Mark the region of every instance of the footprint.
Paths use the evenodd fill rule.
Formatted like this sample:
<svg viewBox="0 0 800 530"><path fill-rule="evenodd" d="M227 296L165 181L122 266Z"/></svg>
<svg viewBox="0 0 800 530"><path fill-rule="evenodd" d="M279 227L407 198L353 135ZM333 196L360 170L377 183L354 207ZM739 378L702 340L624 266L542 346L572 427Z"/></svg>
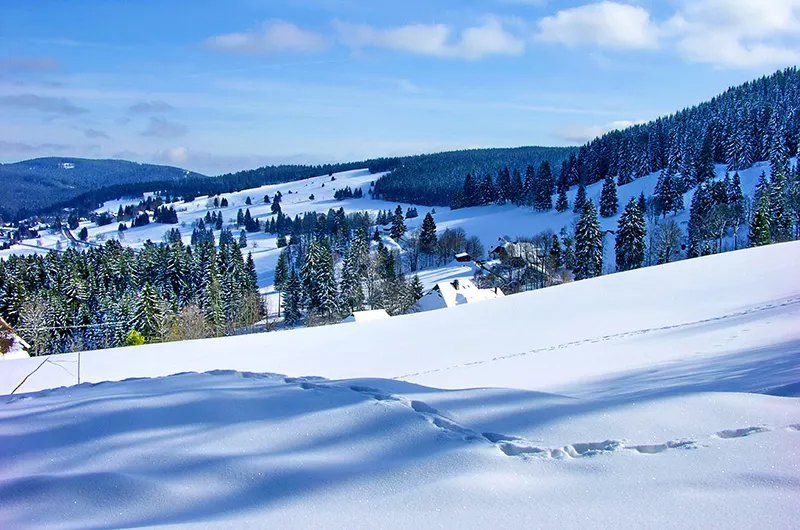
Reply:
<svg viewBox="0 0 800 530"><path fill-rule="evenodd" d="M717 433L716 432L716 436L723 439L728 439L739 438L748 436L752 434L768 431L768 429L764 427L746 427L748 428L743 428L731 430L724 430Z"/></svg>
<svg viewBox="0 0 800 530"><path fill-rule="evenodd" d="M643 454L658 454L670 449L695 449L698 447L695 441L670 441L662 444L642 445L629 446L624 448L633 450Z"/></svg>

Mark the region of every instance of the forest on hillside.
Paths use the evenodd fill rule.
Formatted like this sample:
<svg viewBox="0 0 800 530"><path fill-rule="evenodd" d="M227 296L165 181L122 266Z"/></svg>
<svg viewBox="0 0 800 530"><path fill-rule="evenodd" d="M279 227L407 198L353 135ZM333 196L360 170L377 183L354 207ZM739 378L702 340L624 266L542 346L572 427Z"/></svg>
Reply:
<svg viewBox="0 0 800 530"><path fill-rule="evenodd" d="M685 191L715 177L714 164L725 164L730 172L749 168L757 161L770 161L773 167L786 167L789 159L797 154L800 138L800 73L792 67L730 89L709 101L644 124L610 132L578 148L549 151L534 147L529 156L511 160L500 157L482 158L486 166L462 164L440 158L446 169L436 172L429 172L407 163L379 180L375 187L375 196L388 200L406 201L425 205L470 206L499 202L513 202L530 205L535 201L530 192L544 197L572 186L585 186L611 178L620 186L660 170L675 179L676 186ZM502 172L521 175L522 182L543 178L546 185L534 193L530 187L523 198L499 197L494 200L465 201L461 193L472 185L464 179L479 183L486 182L486 175L497 175L500 180ZM542 177L530 174L545 171Z"/></svg>
<svg viewBox="0 0 800 530"><path fill-rule="evenodd" d="M496 174L502 167L523 170L529 165L537 166L546 161L553 167L560 168L565 160L575 152L575 148L531 147L520 147L503 149L479 149L458 151L394 159L376 160L369 168L374 172L391 171L376 182L373 197L390 201L426 205L449 205L455 193L462 187L465 175L469 173L482 177L487 174Z"/></svg>

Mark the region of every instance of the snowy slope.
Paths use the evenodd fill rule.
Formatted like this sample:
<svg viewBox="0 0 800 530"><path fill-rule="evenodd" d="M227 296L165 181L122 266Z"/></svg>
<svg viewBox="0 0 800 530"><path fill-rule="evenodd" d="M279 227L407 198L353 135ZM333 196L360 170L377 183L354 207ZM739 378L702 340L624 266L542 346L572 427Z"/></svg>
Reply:
<svg viewBox="0 0 800 530"><path fill-rule="evenodd" d="M326 213L331 208L344 208L346 212L394 210L398 204L366 198L338 201L333 198L335 191L349 185L352 189L361 188L367 198L370 182L378 179L383 174L370 174L368 170L356 170L335 174L336 181L325 175L290 183L265 186L220 196L229 200L229 207L222 210L227 226L233 225L238 210L249 208L253 217L263 220L270 218L270 205L262 203L265 193L272 197L278 189L283 193L282 211L292 217L311 211ZM488 250L502 237L531 236L545 230L552 230L557 233L563 228L570 228L578 216L571 211L565 212L534 212L530 209L508 205L471 208L455 210L417 206L420 217L406 221L409 228L419 227L426 213L435 210L434 218L440 231L450 228L463 228L468 235L477 235ZM178 227L185 243L189 244L193 223L206 215L208 198L201 197L189 203L175 203L181 225L152 224L124 232L122 243L135 248L141 246L146 240L161 241L166 231ZM259 284L263 292L271 292L273 288L274 269L280 254L274 235L261 234L248 234L249 247L244 251L252 252L258 273ZM55 248L58 241L66 248L67 242L63 236L43 233L40 239L26 240L26 247L18 246L0 252L0 259L10 254L42 253L51 248ZM620 211L629 200L643 192L648 196L653 195L659 173L655 173L618 188ZM769 163L760 163L740 173L744 193L751 196L761 171L769 172ZM434 286L436 277L453 279L457 277L471 277L467 270L455 271L449 266L440 271L424 271L421 277L426 287ZM119 238L116 223L101 228L89 223L83 223L88 229L90 242L99 243L98 238ZM614 247L613 236L606 236L604 271L614 271ZM689 208L693 190L684 195L686 209L675 218L685 232L689 217ZM587 187L587 196L598 203L602 186L600 182ZM109 202L101 210L116 213L119 206L139 201L122 200ZM616 230L619 215L600 220L604 230ZM571 205L577 190L574 186L568 194ZM725 166L716 166L720 177L724 175ZM253 204L249 207L245 203L248 196ZM413 205L402 204L404 210ZM234 224L234 236L239 236ZM42 250L35 249L41 242Z"/></svg>
<svg viewBox="0 0 800 530"><path fill-rule="evenodd" d="M146 526L396 528L464 527L631 528L654 527L795 527L800 503L800 398L800 344L800 279L793 270L800 256L799 242L713 256L594 279L447 310L369 322L249 336L83 353L80 360L82 386L54 389L77 382L76 355L4 362L0 390L7 394L38 367L14 395L0 398L0 527L110 528Z"/></svg>

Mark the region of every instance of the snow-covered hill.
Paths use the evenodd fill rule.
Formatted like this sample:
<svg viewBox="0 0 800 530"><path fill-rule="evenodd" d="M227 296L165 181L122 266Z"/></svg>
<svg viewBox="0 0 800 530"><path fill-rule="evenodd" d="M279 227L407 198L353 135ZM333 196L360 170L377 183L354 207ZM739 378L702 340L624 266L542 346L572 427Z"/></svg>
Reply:
<svg viewBox="0 0 800 530"><path fill-rule="evenodd" d="M0 375L0 393L16 392L0 400L0 527L111 528L147 526L396 528L463 527L631 528L652 527L795 527L800 501L800 398L800 313L800 279L793 268L800 257L800 243L788 243L707 257L603 277L449 310L348 325L65 355L6 362Z"/></svg>

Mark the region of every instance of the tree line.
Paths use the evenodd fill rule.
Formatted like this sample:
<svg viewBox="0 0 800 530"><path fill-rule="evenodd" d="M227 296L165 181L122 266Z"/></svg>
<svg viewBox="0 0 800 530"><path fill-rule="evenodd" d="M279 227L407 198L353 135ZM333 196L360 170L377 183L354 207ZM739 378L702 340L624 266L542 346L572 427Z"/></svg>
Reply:
<svg viewBox="0 0 800 530"><path fill-rule="evenodd" d="M245 259L236 241L220 238L219 248L206 241L185 247L177 237L169 243L154 244L148 241L137 253L114 240L81 252L69 249L62 253L51 251L45 255L13 256L0 263L0 314L33 346L32 354L54 353L116 347L143 341L158 342L225 335L258 322L263 316L261 299L257 289L255 265L250 255Z"/></svg>

